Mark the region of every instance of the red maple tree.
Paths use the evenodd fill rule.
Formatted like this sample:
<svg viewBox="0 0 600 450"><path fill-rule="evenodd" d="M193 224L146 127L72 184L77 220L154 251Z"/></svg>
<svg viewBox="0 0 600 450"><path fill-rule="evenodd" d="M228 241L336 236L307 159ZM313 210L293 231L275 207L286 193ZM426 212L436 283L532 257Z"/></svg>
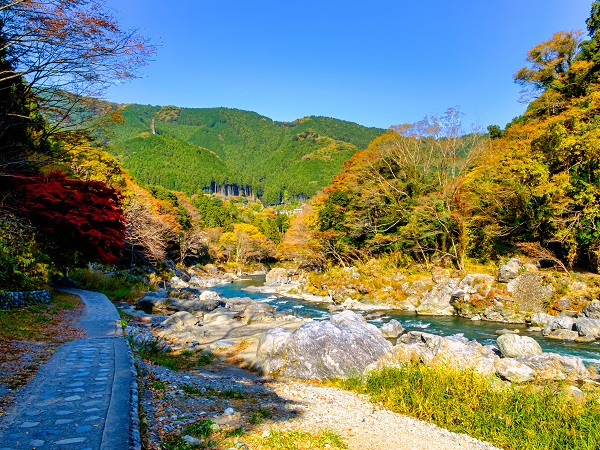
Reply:
<svg viewBox="0 0 600 450"><path fill-rule="evenodd" d="M66 266L79 265L91 262L116 263L124 247L125 235L125 220L121 205L122 198L120 193L101 182L73 180L58 172L47 175L21 176L12 176L20 195L19 212L26 216L37 230L39 239L53 260Z"/></svg>

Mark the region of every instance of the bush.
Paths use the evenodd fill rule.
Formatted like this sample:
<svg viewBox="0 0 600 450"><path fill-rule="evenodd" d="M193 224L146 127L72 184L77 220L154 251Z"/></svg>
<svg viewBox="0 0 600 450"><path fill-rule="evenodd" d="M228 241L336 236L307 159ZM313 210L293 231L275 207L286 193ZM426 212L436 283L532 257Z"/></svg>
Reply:
<svg viewBox="0 0 600 450"><path fill-rule="evenodd" d="M25 222L10 214L0 213L0 290L13 291L25 291L45 288L48 280L48 266L45 261L45 256L40 253L31 227Z"/></svg>
<svg viewBox="0 0 600 450"><path fill-rule="evenodd" d="M105 273L100 270L87 268L85 269L75 269L69 274L82 288L103 293L113 301L125 301L132 302L140 298L143 292L152 290L152 287L146 279L140 276L133 275L125 271L118 271L109 273Z"/></svg>

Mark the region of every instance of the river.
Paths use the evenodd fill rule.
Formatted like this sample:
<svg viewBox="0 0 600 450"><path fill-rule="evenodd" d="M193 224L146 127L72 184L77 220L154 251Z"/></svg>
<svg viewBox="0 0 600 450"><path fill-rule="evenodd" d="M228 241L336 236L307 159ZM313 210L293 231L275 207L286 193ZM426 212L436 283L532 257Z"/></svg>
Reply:
<svg viewBox="0 0 600 450"><path fill-rule="evenodd" d="M519 329L521 335L531 336L539 342L545 352L553 352L565 355L578 356L587 364L595 364L600 365L600 341L583 344L546 339L539 333L528 332L525 325L510 324L480 321L473 321L455 316L418 316L414 313L390 310L383 317L369 322L377 326L382 325L393 318L398 320L404 328L410 331L422 331L439 335L451 335L460 334L470 339L474 339L485 345L494 344L497 337L495 331L502 328ZM240 297L247 297L270 304L281 311L295 314L301 317L310 317L316 320L327 319L331 314L326 309L329 303L321 303L309 302L297 299L254 292L243 291L243 288L250 286L262 286L264 282L264 276L256 276L209 289L227 298Z"/></svg>

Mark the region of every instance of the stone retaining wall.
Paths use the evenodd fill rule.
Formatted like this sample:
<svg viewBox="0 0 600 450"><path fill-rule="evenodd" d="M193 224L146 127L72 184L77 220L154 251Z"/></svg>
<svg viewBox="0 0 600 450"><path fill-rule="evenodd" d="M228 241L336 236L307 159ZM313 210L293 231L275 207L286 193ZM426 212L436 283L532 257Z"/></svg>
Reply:
<svg viewBox="0 0 600 450"><path fill-rule="evenodd" d="M16 292L0 292L0 309L6 309L26 307L35 304L48 304L51 300L51 295L49 291L45 290L37 290L39 291Z"/></svg>

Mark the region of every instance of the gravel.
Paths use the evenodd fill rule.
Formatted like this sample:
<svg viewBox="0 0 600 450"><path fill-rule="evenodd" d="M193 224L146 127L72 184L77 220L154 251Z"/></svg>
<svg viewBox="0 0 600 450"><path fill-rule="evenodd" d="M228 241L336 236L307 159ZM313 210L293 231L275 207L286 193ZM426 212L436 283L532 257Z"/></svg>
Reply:
<svg viewBox="0 0 600 450"><path fill-rule="evenodd" d="M234 429L241 426L246 430L255 429L266 432L270 429L288 430L293 429L311 432L326 430L336 433L352 449L360 450L475 449L490 450L498 448L467 436L453 433L431 424L395 413L369 401L365 396L331 387L316 385L306 382L263 378L251 372L226 364L215 364L192 372L175 372L163 367L140 362L141 384L142 392L140 403L149 427L145 443L147 449L159 449L161 440L172 434L180 434L186 426L199 420L210 419L222 429ZM259 410L268 412L271 417L258 425L250 425L250 419Z"/></svg>

